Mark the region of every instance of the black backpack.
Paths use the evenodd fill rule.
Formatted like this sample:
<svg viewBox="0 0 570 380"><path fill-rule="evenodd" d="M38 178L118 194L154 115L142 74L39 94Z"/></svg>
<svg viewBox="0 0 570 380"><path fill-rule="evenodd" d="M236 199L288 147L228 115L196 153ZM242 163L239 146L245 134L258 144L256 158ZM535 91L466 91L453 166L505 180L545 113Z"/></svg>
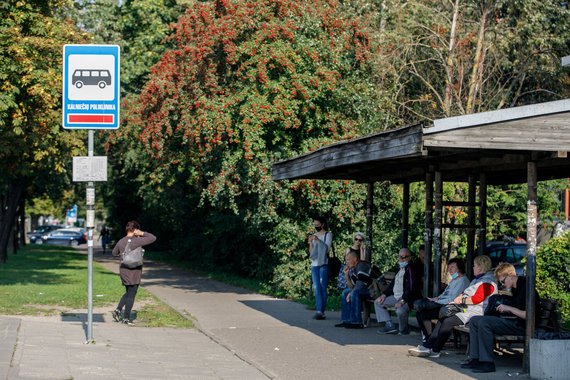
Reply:
<svg viewBox="0 0 570 380"><path fill-rule="evenodd" d="M342 264L340 260L336 256L334 250L334 246L332 242L331 241L331 246L328 253L327 252L328 264L328 282L330 283L336 280L339 274Z"/></svg>
<svg viewBox="0 0 570 380"><path fill-rule="evenodd" d="M340 260L336 257L335 256L331 256L328 260L328 277L329 283L334 282L337 278L339 274L342 264Z"/></svg>

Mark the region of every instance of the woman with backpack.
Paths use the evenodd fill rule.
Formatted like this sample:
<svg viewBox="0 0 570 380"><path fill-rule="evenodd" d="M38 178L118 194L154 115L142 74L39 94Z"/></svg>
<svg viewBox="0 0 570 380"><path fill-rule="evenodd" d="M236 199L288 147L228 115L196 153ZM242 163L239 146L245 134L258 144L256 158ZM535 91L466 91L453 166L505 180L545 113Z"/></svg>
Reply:
<svg viewBox="0 0 570 380"><path fill-rule="evenodd" d="M128 325L133 325L130 315L138 288L141 282L142 270L142 265L132 268L125 265L123 261L125 251L128 245L130 250L134 250L140 247L153 243L157 238L149 232L141 231L139 223L135 221L129 221L125 226L126 236L119 240L112 251L113 256L120 256L120 263L119 272L122 283L125 287L125 292L120 301L116 309L112 311L112 316L116 322L121 322ZM125 308L123 317L121 315L121 309Z"/></svg>
<svg viewBox="0 0 570 380"><path fill-rule="evenodd" d="M332 233L328 231L327 219L321 216L314 218L313 223L316 233L309 235L309 258L311 259L312 279L314 289L317 312L313 318L319 320L324 320L327 300L328 272L328 254L332 244Z"/></svg>

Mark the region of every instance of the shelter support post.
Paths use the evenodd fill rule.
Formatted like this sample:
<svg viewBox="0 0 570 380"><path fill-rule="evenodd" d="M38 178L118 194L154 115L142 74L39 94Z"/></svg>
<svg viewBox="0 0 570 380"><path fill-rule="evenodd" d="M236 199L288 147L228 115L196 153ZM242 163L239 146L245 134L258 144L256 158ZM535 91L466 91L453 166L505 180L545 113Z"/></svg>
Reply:
<svg viewBox="0 0 570 380"><path fill-rule="evenodd" d="M439 294L441 286L441 266L442 244L442 224L443 180L441 171L435 171L435 201L434 224L433 243L434 247L433 258L433 295Z"/></svg>
<svg viewBox="0 0 570 380"><path fill-rule="evenodd" d="M486 177L485 173L480 173L479 176L479 225L480 225L478 241L479 243L478 251L478 255L483 255L486 243L487 217L487 186ZM468 263L468 264L472 271L472 263Z"/></svg>
<svg viewBox="0 0 570 380"><path fill-rule="evenodd" d="M536 162L529 161L527 165L527 223L527 249L526 253L527 259L526 277L527 275L526 292L526 332L524 349L523 372L530 372L530 340L534 335L535 312L536 262L537 230L537 220L538 216L537 207L537 179L538 175Z"/></svg>
<svg viewBox="0 0 570 380"><path fill-rule="evenodd" d="M410 185L407 181L403 185L403 194L402 217L402 237L401 248L408 248L409 240L408 242L409 230L409 216L410 194Z"/></svg>
<svg viewBox="0 0 570 380"><path fill-rule="evenodd" d="M476 179L474 174L470 174L468 178L468 218L467 241L467 255L466 260L469 264L473 261L475 249L475 206L474 206L476 199Z"/></svg>
<svg viewBox="0 0 570 380"><path fill-rule="evenodd" d="M566 215L566 218L563 220L568 220L568 218L570 215L570 191L567 187L566 190L564 192L564 215Z"/></svg>
<svg viewBox="0 0 570 380"><path fill-rule="evenodd" d="M366 215L366 240L365 245L366 261L371 263L372 237L373 212L374 188L374 182L369 182L367 188L367 192Z"/></svg>
<svg viewBox="0 0 570 380"><path fill-rule="evenodd" d="M425 296L435 296L440 293L434 295L430 294L429 287L431 281L430 274L430 266L432 262L432 258L433 216L433 186L434 176L432 171L426 172L425 189L426 198L425 203L425 222L424 243L425 247L424 252L424 281L423 288L425 291Z"/></svg>

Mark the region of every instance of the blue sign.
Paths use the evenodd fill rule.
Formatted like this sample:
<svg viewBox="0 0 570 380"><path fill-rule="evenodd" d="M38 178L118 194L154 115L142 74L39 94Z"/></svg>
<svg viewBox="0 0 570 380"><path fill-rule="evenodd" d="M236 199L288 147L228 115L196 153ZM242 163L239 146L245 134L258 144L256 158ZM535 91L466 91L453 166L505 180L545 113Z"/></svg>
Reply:
<svg viewBox="0 0 570 380"><path fill-rule="evenodd" d="M63 54L63 115L62 120L64 129L115 129L119 128L120 104L120 48L116 45L64 45Z"/></svg>

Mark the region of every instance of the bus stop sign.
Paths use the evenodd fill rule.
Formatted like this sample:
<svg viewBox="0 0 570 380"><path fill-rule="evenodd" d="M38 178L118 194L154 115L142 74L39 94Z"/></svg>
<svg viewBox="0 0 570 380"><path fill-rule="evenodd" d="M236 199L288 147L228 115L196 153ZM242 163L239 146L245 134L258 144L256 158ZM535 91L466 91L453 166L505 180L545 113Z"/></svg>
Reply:
<svg viewBox="0 0 570 380"><path fill-rule="evenodd" d="M119 125L120 97L120 48L116 45L64 45L63 54L63 128L68 129L117 129Z"/></svg>

